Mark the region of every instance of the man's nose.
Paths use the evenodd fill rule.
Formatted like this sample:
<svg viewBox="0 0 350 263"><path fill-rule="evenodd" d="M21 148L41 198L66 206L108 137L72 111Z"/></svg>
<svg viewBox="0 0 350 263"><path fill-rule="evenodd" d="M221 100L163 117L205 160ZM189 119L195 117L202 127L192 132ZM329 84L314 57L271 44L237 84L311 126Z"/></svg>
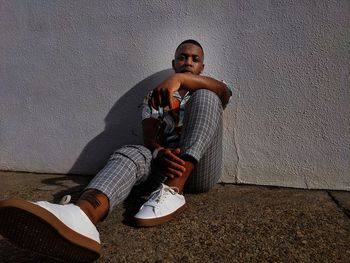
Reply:
<svg viewBox="0 0 350 263"><path fill-rule="evenodd" d="M187 57L185 61L185 65L188 66L192 66L193 64L192 58L188 57Z"/></svg>

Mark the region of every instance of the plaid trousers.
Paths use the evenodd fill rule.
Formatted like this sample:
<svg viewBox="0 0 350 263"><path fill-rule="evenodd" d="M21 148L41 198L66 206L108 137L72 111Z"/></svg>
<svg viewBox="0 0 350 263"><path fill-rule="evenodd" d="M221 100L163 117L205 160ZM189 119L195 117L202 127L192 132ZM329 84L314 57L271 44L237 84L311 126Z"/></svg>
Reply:
<svg viewBox="0 0 350 263"><path fill-rule="evenodd" d="M222 116L223 108L220 100L216 94L208 90L200 89L193 93L185 109L185 117L179 146L181 150L181 155L189 155L197 160L197 165L187 181L184 190L186 192L198 193L207 191L217 183L221 175L222 161ZM86 189L96 189L102 192L109 198L110 204L110 212L118 204L125 200L134 186L146 181L154 171L152 168L152 154L149 149L141 145L126 145L115 151L111 156L107 164L92 180L89 184ZM165 179L161 178L159 182Z"/></svg>

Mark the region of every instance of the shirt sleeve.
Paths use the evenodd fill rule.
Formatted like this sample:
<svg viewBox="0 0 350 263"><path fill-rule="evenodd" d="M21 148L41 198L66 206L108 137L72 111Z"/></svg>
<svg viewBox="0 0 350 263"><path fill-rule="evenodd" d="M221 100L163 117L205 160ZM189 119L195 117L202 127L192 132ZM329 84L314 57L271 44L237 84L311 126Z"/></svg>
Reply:
<svg viewBox="0 0 350 263"><path fill-rule="evenodd" d="M149 92L145 98L144 98L142 106L142 120L149 118L159 119L161 116L160 112L152 107L150 106L150 102L153 90L152 92Z"/></svg>

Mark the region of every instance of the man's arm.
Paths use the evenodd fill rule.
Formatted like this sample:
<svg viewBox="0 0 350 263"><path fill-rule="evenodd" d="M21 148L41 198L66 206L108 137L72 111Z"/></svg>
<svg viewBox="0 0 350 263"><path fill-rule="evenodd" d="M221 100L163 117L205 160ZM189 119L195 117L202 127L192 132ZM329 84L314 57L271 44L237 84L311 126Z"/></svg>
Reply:
<svg viewBox="0 0 350 263"><path fill-rule="evenodd" d="M142 121L143 135L144 146L148 148L152 152L156 149L162 147L161 143L161 139L159 136L161 121L157 119L153 118L147 118Z"/></svg>
<svg viewBox="0 0 350 263"><path fill-rule="evenodd" d="M231 95L229 90L226 85L226 84L213 78L205 76L189 74L181 73L177 73L172 75L160 84L153 90L152 99L152 105L156 110L159 106L164 107L169 106L172 110L173 106L172 102L173 98L173 93L181 89L184 89L190 91L195 91L199 89L206 89L212 91L217 94L221 101L223 105L227 104Z"/></svg>

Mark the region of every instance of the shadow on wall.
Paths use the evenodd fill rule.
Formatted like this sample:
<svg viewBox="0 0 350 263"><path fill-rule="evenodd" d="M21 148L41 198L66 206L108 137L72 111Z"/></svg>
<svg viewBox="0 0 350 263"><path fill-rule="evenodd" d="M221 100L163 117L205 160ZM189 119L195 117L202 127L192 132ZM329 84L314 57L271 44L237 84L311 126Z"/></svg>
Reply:
<svg viewBox="0 0 350 263"><path fill-rule="evenodd" d="M115 150L124 145L131 144L138 144L142 143L141 121L142 102L146 94L167 77L173 73L173 69L168 69L156 73L148 77L140 82L125 94L116 102L107 115L105 119L105 130L93 139L86 145L76 161L69 171L68 174L84 174L89 175L96 174L106 163L109 157Z"/></svg>

